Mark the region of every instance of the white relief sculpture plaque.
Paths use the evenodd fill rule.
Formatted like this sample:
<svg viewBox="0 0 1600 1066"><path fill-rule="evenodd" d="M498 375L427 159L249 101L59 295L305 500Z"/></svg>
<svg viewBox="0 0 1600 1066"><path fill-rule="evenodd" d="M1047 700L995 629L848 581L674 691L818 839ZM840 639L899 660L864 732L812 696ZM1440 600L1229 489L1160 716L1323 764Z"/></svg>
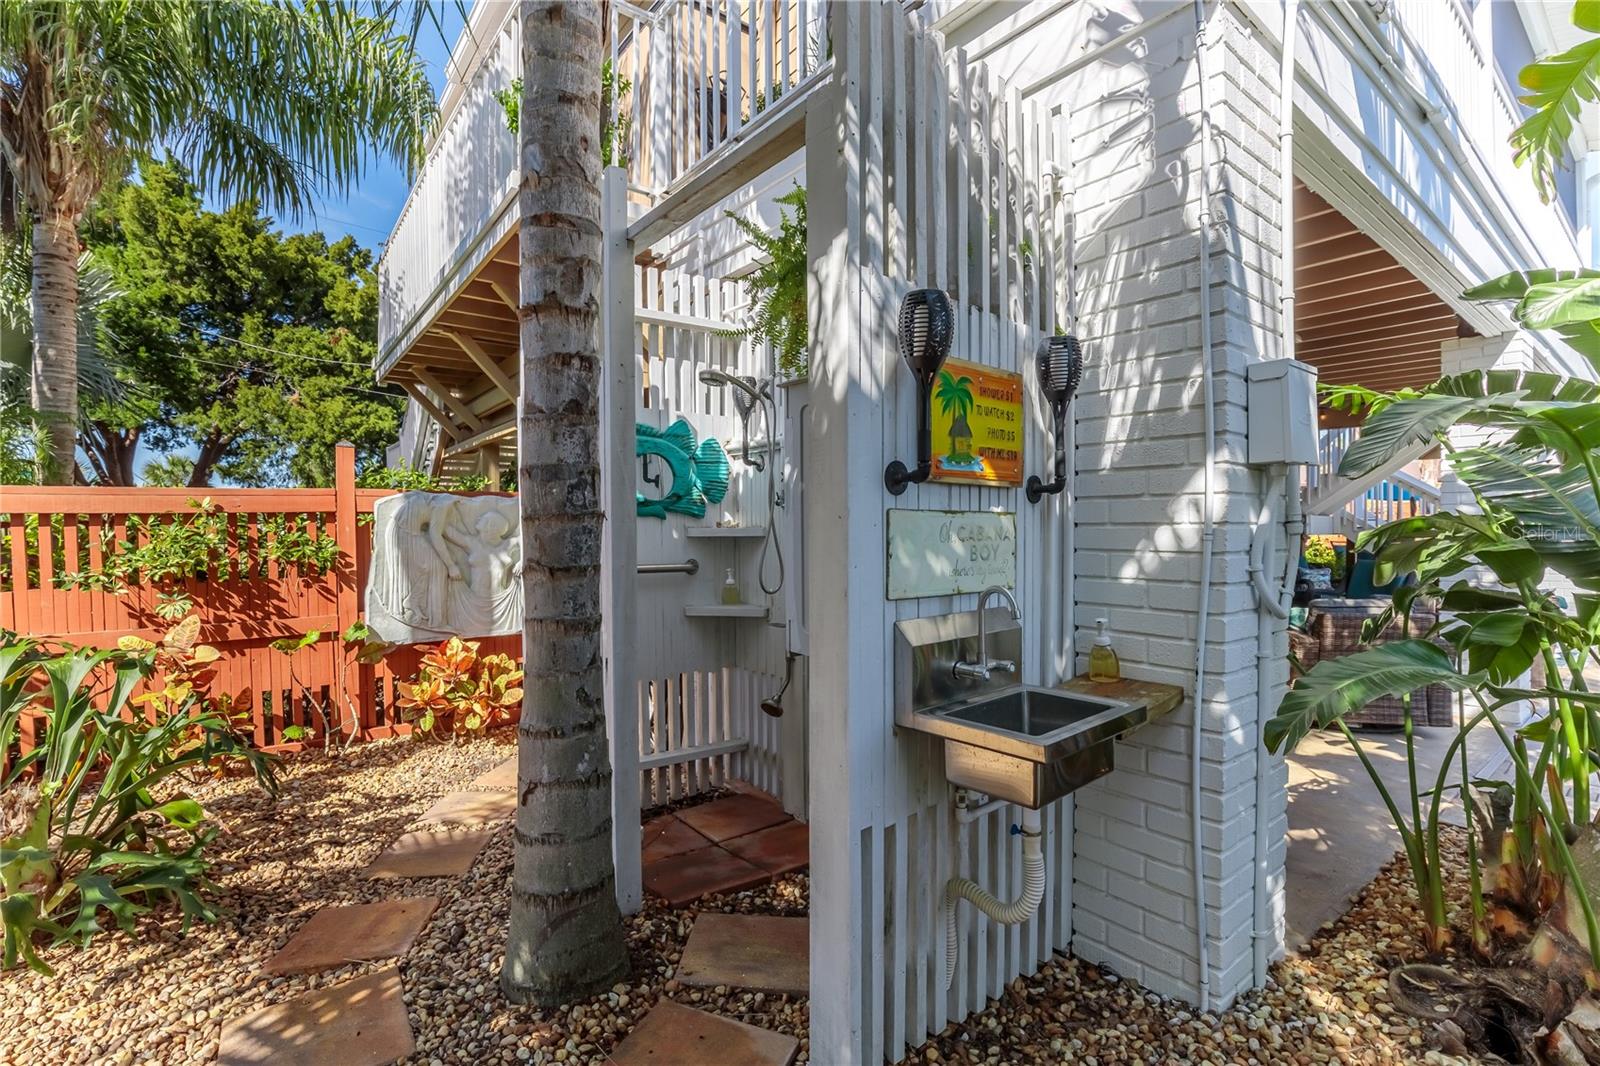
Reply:
<svg viewBox="0 0 1600 1066"><path fill-rule="evenodd" d="M482 637L520 633L523 625L523 595L519 516L516 498L493 496L464 497L440 493L406 492L378 500L374 506L373 546L365 606L368 625L379 638L398 643L433 641L453 636Z"/></svg>

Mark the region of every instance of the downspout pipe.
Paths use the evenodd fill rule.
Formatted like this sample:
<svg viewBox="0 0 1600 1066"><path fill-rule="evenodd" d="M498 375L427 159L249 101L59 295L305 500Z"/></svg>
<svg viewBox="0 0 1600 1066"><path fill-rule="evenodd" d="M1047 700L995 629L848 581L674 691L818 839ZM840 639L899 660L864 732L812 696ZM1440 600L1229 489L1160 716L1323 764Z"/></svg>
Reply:
<svg viewBox="0 0 1600 1066"><path fill-rule="evenodd" d="M1265 740L1265 729L1276 710L1277 674L1284 666L1277 644L1277 628L1288 616L1300 555L1300 541L1304 526L1301 498L1301 471L1289 465L1269 477L1262 512L1251 543L1250 578L1255 591L1258 611L1256 679L1257 697L1257 763L1254 783L1255 801L1252 949L1253 987L1266 985L1272 955L1279 942L1271 906L1271 855L1269 801L1275 776L1268 773L1270 755ZM1282 356L1289 359L1295 356L1295 250L1293 146L1293 100L1296 72L1299 0L1285 0L1281 48L1279 114L1281 250L1279 289ZM1268 544L1275 534L1273 516L1280 494L1284 504L1282 581L1275 589L1268 581L1266 571L1270 564Z"/></svg>
<svg viewBox="0 0 1600 1066"><path fill-rule="evenodd" d="M1216 433L1210 258L1211 204L1212 198L1210 156L1211 125L1206 63L1206 14L1204 0L1193 0L1196 40L1195 71L1198 83L1200 203L1197 221L1199 232L1200 322L1205 449L1203 472L1203 502L1200 570L1190 748L1190 782L1191 846L1198 974L1197 1005L1201 1013L1210 1010L1209 925L1203 862L1204 841L1201 808L1202 743L1206 697L1206 661L1211 604L1211 581L1215 544L1216 506L1215 471L1217 446Z"/></svg>

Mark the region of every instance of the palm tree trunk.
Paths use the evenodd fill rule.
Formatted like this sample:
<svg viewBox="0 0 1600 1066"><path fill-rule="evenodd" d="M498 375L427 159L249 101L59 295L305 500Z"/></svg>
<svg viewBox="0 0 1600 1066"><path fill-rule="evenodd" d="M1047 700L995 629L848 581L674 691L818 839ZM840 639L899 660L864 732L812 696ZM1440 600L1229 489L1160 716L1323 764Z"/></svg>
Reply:
<svg viewBox="0 0 1600 1066"><path fill-rule="evenodd" d="M77 270L79 247L74 218L52 213L39 220L34 227L32 261L32 312L34 335L30 403L47 435L47 450L41 457L39 476L42 484L72 484L75 464L76 429L78 414L77 332L78 275Z"/></svg>
<svg viewBox="0 0 1600 1066"><path fill-rule="evenodd" d="M524 699L519 729L519 789L509 936L500 986L509 1000L546 1005L567 1002L603 991L627 972L627 959L612 865L611 779L602 688L599 595L602 514L599 475L599 390L598 309L601 262L599 121L602 24L597 3L522 0L521 228L521 391L519 415L519 479L525 588Z"/></svg>

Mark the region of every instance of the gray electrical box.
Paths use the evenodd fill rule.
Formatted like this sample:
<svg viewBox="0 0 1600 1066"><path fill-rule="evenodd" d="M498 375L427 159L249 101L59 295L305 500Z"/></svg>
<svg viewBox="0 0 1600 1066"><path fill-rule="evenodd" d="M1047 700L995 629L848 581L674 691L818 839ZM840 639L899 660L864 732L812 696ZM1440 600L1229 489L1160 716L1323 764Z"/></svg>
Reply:
<svg viewBox="0 0 1600 1066"><path fill-rule="evenodd" d="M1317 371L1310 365L1291 358L1249 364L1247 368L1248 436L1248 462L1253 465L1284 464L1315 464L1319 456L1319 439L1316 406Z"/></svg>

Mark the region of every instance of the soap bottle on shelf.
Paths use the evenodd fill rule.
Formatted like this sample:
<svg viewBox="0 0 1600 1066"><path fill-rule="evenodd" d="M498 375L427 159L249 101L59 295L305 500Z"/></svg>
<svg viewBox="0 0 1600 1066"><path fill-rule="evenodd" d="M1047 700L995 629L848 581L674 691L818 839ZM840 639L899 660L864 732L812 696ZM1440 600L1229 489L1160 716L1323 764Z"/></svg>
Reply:
<svg viewBox="0 0 1600 1066"><path fill-rule="evenodd" d="M1111 640L1107 625L1107 618L1096 619L1097 633L1089 654L1089 676L1091 681L1104 683L1120 681L1120 663L1117 655L1111 645Z"/></svg>
<svg viewBox="0 0 1600 1066"><path fill-rule="evenodd" d="M733 568L726 568L725 577L721 591L721 602L725 605L737 605L741 602L739 586L734 574Z"/></svg>

